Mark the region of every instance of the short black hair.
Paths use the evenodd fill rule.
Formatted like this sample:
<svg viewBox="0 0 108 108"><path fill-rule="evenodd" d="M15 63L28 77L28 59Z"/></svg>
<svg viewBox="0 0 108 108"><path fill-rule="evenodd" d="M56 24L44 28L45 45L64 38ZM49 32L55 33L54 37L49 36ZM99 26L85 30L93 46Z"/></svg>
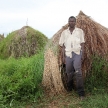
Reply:
<svg viewBox="0 0 108 108"><path fill-rule="evenodd" d="M74 18L76 22L76 19L74 16L70 16L69 19L72 18Z"/></svg>

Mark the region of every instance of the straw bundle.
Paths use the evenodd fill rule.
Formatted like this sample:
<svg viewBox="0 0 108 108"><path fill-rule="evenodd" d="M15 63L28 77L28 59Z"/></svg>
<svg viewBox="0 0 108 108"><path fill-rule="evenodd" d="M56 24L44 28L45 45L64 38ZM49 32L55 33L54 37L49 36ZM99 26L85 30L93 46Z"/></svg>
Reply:
<svg viewBox="0 0 108 108"><path fill-rule="evenodd" d="M81 11L80 12L76 18L77 19L76 26L77 27L81 28L81 30L82 28L85 34L85 42L84 49L85 47L84 54L84 60L82 64L82 68L83 76L86 77L87 73L90 70L92 62L91 57L91 56L96 54L97 55L102 56L100 57L105 57L107 55L108 51L108 29L104 27L98 23L96 22L88 16L86 15ZM63 28L59 30L52 38L53 44L58 44L60 36L63 30L67 29L68 28L68 24L66 24L66 25L62 27ZM61 51L62 50L59 50L59 54L57 55L59 55L58 59L59 67L62 63L60 62L62 58L62 55L60 55Z"/></svg>
<svg viewBox="0 0 108 108"><path fill-rule="evenodd" d="M45 90L50 94L56 95L55 94L66 92L65 91L61 78L61 74L59 70L58 62L57 58L54 54L52 50L51 52L51 49L48 49L45 54L45 63L44 68L43 79L43 83L42 81L44 88L45 86Z"/></svg>

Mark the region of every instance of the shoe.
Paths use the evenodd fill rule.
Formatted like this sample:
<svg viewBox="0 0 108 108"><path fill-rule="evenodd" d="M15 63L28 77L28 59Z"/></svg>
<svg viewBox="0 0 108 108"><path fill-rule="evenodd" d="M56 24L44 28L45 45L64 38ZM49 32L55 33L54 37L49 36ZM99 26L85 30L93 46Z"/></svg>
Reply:
<svg viewBox="0 0 108 108"><path fill-rule="evenodd" d="M85 96L81 96L79 97L81 101L85 99Z"/></svg>

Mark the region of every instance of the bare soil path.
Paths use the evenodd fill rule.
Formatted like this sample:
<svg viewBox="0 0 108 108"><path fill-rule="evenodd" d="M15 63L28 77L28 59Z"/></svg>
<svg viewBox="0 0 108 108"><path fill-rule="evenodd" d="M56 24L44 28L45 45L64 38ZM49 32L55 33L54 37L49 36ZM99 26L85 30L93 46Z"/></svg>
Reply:
<svg viewBox="0 0 108 108"><path fill-rule="evenodd" d="M40 100L37 101L39 102L34 103L31 105L30 105L27 107L25 108L81 108L81 104L80 106L81 101L76 93L72 91L73 92L70 92L66 94L61 94L54 96L47 96L49 95L44 96L44 98Z"/></svg>

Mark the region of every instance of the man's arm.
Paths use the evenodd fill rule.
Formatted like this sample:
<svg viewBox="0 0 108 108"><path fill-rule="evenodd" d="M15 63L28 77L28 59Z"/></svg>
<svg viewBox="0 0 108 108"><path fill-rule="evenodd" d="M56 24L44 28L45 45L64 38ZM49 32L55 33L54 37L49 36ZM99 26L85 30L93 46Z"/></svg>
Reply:
<svg viewBox="0 0 108 108"><path fill-rule="evenodd" d="M65 48L64 43L62 48L63 58L63 62L65 65L65 56L66 58L65 53Z"/></svg>
<svg viewBox="0 0 108 108"><path fill-rule="evenodd" d="M79 44L81 45L82 57L81 58L83 62L84 59L84 43Z"/></svg>
<svg viewBox="0 0 108 108"><path fill-rule="evenodd" d="M62 63L65 64L65 47L63 43L63 46L60 46L62 51L61 52L62 59Z"/></svg>

